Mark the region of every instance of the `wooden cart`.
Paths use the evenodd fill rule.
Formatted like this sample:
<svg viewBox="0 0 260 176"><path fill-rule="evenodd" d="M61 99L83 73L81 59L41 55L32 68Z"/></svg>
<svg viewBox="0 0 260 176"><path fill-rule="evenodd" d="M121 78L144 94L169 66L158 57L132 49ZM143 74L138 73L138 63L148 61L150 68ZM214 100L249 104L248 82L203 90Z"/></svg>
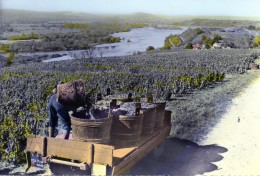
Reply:
<svg viewBox="0 0 260 176"><path fill-rule="evenodd" d="M171 126L171 121L170 117L165 116L164 122L164 126L160 129L157 130L152 134L148 136L142 136L141 140L137 145L126 148L119 148L115 146L109 145L94 144L92 143L73 140L67 140L37 136L30 136L27 140L27 144L26 153L27 159L28 169L32 166L41 167L45 164L51 164L56 163L63 166L63 168L72 166L73 167L77 167L81 170L85 171L86 174L97 175L120 175L125 173L129 170L139 161L165 141L170 132Z"/></svg>

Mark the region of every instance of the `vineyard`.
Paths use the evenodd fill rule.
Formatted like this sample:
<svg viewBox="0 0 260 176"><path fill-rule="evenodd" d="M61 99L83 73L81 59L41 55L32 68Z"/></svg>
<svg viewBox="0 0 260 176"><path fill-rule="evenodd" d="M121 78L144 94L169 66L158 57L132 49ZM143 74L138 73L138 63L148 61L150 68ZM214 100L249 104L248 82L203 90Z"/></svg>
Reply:
<svg viewBox="0 0 260 176"><path fill-rule="evenodd" d="M95 98L98 94L107 95L107 89L110 89L113 96L124 95L131 93L135 96L146 97L147 93L153 94L155 101L171 101L171 97L187 94L195 90L204 89L213 84L224 80L226 74L240 74L244 73L248 70L250 65L260 54L259 50L221 50L185 51L143 54L131 56L106 58L100 58L86 59L78 58L72 61L41 63L31 63L26 65L22 64L14 67L8 67L1 69L0 74L0 142L0 155L3 161L11 162L15 164L23 162L25 158L23 153L27 135L31 133L45 135L48 118L47 103L56 84L60 81L67 82L80 79L85 83L86 93Z"/></svg>

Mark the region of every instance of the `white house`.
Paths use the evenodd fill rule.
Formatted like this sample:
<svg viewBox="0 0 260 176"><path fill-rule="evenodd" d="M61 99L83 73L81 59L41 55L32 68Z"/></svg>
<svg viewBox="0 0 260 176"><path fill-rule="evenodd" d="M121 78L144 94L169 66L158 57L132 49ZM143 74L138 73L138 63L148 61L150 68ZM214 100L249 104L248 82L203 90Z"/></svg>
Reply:
<svg viewBox="0 0 260 176"><path fill-rule="evenodd" d="M214 43L212 47L216 49L221 49L222 47L222 43Z"/></svg>

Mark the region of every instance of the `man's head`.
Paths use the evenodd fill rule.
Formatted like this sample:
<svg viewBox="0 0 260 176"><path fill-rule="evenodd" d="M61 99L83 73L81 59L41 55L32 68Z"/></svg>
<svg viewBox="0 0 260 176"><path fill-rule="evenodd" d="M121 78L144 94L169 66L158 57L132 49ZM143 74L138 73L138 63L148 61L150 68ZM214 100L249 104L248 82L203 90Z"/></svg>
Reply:
<svg viewBox="0 0 260 176"><path fill-rule="evenodd" d="M58 100L58 102L64 106L69 110L73 110L81 106L84 106L85 104L85 89L84 84L82 80L75 80L77 81L73 81L65 83L59 82L57 85L57 93L56 93Z"/></svg>

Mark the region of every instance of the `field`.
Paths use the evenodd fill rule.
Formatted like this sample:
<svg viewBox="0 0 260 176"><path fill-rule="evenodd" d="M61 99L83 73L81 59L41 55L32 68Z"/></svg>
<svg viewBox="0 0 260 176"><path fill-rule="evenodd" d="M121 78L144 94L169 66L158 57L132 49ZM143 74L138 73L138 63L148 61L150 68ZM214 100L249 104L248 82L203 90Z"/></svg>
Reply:
<svg viewBox="0 0 260 176"><path fill-rule="evenodd" d="M86 88L86 93L95 98L97 93L101 93L104 97L106 88L111 88L113 96L126 95L132 93L136 96L145 97L148 92L153 94L157 102L167 100L167 108L173 111L173 131L172 135L176 136L184 131L199 129L201 122L209 121L212 117L207 116L207 110L214 111L214 106L204 110L194 111L194 109L188 109L184 104L181 108L178 104L188 97L194 92L217 86L222 82L228 81L225 75L245 73L249 68L249 66L260 54L259 50L241 50L234 50L186 51L144 54L140 55L121 57L87 59L79 58L75 60L62 62L41 63L21 64L17 66L2 68L0 78L1 105L0 114L0 127L1 152L2 160L17 163L24 161L23 152L25 146L26 136L30 133L45 135L47 128L47 101L57 83L61 80L65 82L80 79L84 81ZM184 110L187 115L188 119L183 116L179 116ZM190 119L189 113L193 114L194 118ZM186 135L191 134L187 132Z"/></svg>

